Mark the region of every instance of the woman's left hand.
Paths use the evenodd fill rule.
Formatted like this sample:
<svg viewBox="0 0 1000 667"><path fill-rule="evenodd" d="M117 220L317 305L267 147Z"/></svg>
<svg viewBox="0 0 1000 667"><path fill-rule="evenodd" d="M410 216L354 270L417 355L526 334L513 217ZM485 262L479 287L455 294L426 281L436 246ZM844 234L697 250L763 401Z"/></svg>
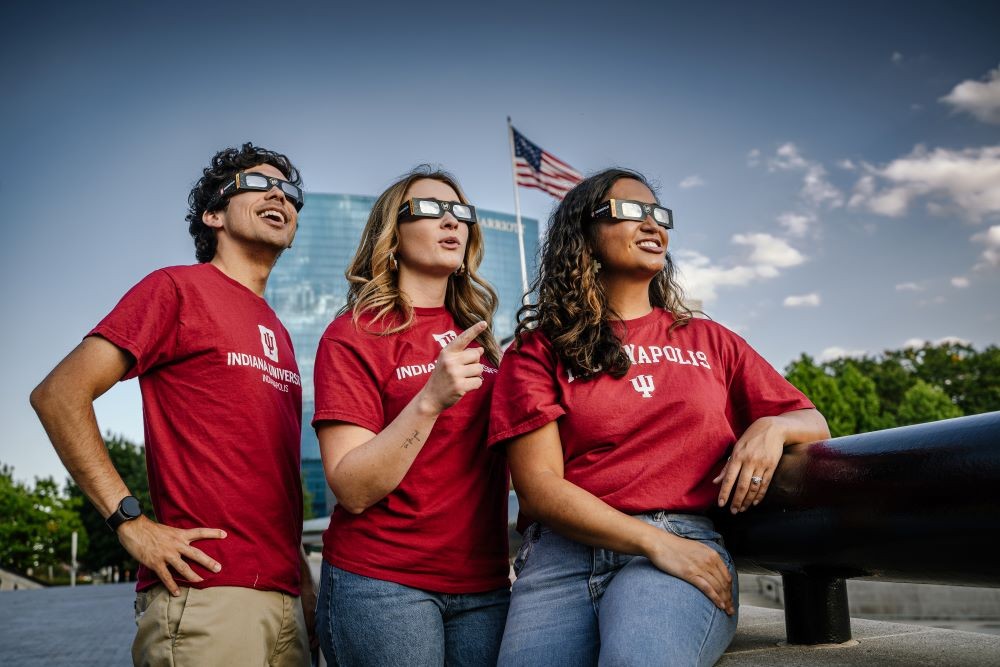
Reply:
<svg viewBox="0 0 1000 667"><path fill-rule="evenodd" d="M779 420L772 417L763 417L752 423L734 445L732 454L713 483L722 483L717 501L720 507L724 506L732 493L731 512L734 514L744 511L752 505L758 504L764 497L781 456L786 442L785 430L781 426Z"/></svg>

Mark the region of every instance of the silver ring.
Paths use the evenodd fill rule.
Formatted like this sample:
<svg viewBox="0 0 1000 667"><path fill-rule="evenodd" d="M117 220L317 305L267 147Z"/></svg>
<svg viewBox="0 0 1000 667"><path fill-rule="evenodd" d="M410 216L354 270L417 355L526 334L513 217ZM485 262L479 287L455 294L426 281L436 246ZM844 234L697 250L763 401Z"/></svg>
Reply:
<svg viewBox="0 0 1000 667"><path fill-rule="evenodd" d="M752 476L750 482L751 480L751 484L756 485L760 485L764 479L760 476Z"/></svg>

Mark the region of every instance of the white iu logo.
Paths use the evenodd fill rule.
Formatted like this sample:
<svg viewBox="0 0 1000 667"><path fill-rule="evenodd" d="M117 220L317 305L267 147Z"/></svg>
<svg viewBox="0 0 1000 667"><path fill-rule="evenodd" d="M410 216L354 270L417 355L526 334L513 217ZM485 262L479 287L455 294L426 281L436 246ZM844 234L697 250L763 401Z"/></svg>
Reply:
<svg viewBox="0 0 1000 667"><path fill-rule="evenodd" d="M262 325L258 325L260 332L263 350L266 357L277 363L278 361L278 353L275 335L273 331Z"/></svg>
<svg viewBox="0 0 1000 667"><path fill-rule="evenodd" d="M444 348L453 340L458 336L452 329L441 334L432 334L433 338L439 343L442 348Z"/></svg>
<svg viewBox="0 0 1000 667"><path fill-rule="evenodd" d="M642 393L643 398L650 398L655 388L652 376L650 375L640 375L632 379L631 378L631 383L636 392Z"/></svg>

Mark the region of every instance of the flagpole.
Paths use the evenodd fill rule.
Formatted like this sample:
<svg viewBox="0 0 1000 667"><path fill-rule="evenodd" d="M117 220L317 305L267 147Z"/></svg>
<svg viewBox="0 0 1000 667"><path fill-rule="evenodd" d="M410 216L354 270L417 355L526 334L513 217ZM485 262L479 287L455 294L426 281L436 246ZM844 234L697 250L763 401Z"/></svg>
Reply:
<svg viewBox="0 0 1000 667"><path fill-rule="evenodd" d="M520 207L517 179L517 172L513 130L510 116L507 117L508 134L512 167L512 173L514 193L516 222L522 286L523 292L522 303L526 302L529 291L526 267L526 261Z"/></svg>

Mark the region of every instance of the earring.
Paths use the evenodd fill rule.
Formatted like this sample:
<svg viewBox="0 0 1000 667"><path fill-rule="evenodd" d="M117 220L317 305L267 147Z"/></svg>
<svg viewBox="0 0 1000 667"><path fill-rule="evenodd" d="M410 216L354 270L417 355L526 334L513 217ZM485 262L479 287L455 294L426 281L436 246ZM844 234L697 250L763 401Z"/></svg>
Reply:
<svg viewBox="0 0 1000 667"><path fill-rule="evenodd" d="M594 272L597 273L601 270L602 266L602 265L599 260L594 259Z"/></svg>
<svg viewBox="0 0 1000 667"><path fill-rule="evenodd" d="M459 276L463 276L466 272L466 267L464 261L463 261L459 268L455 270L454 275Z"/></svg>
<svg viewBox="0 0 1000 667"><path fill-rule="evenodd" d="M388 257L389 261L389 270L393 272L398 271L398 265L397 261L392 252L390 252Z"/></svg>

